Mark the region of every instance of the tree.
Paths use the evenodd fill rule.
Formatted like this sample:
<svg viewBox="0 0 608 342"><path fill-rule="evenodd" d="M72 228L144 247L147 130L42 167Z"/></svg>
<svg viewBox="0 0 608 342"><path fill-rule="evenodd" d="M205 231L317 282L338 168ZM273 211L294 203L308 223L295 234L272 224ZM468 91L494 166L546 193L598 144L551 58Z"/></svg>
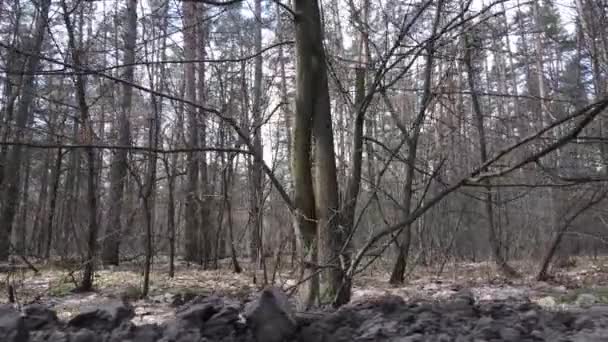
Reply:
<svg viewBox="0 0 608 342"><path fill-rule="evenodd" d="M484 123L484 117L479 99L475 80L477 76L473 63L474 58L472 57L475 53L477 48L473 42L477 38L469 34L465 34L464 39L464 62L466 67L468 84L471 95L472 106L475 119L475 125L478 133L479 149L479 160L482 165L486 164L488 160L487 144ZM518 275L516 271L508 264L501 250L501 245L496 232L494 209L494 202L490 180L487 179L482 182L485 186L485 199L484 203L487 216L489 237L489 241L493 255L498 266L503 273L510 277L514 277ZM482 172L487 172L487 170L482 170Z"/></svg>
<svg viewBox="0 0 608 342"><path fill-rule="evenodd" d="M326 67L326 59L323 44L323 30L317 1L294 0L294 11L300 15L296 22L296 107L293 136L293 174L295 190L296 218L296 226L301 236L301 255L304 259L302 276L307 279L307 287L303 292L303 303L310 305L322 298L334 298L342 291L351 291L342 287L343 274L339 264L339 254L344 240L340 230L338 192L330 103ZM317 263L325 269L321 274L321 282L317 285ZM314 149L314 188L313 183L311 149ZM315 247L317 235L319 245Z"/></svg>
<svg viewBox="0 0 608 342"><path fill-rule="evenodd" d="M16 116L16 131L14 135L18 143L24 135L25 129L32 115L30 107L35 93L35 77L39 67L41 47L46 33L50 3L50 0L42 0L40 4L31 42L28 50L30 51L26 60L22 82L22 96L19 98ZM11 149L6 159L2 184L3 185L2 198L2 209L0 217L0 221L2 226L0 230L0 261L7 261L11 248L10 240L20 195L21 174L20 170L23 156L23 147L17 143Z"/></svg>
<svg viewBox="0 0 608 342"><path fill-rule="evenodd" d="M88 168L87 177L87 194L88 218L87 247L86 258L84 261L84 267L83 274L80 286L80 291L91 291L93 287L93 274L95 267L95 260L97 249L97 238L99 231L99 226L97 217L98 211L96 161L97 157L93 144L94 133L88 105L86 100L87 96L86 91L86 78L82 73L78 73L75 77L74 83L80 119L83 125L83 143L87 145L86 151ZM63 13L63 17L68 37L68 43L75 69L80 70L84 67L82 60L83 56L82 51L82 47L76 45L77 40L74 26L71 20L66 1L62 0Z"/></svg>
<svg viewBox="0 0 608 342"><path fill-rule="evenodd" d="M128 149L114 151L111 164L110 177L110 188L108 217L103 246L102 259L105 264L118 265L120 252L122 209L124 205L124 192L128 166ZM126 23L123 34L123 63L126 65L123 76L126 82L122 86L122 93L121 106L114 129L118 136L118 145L129 146L131 138L130 118L133 100L133 88L129 83L134 83L135 57L135 52L137 37L137 0L128 0L125 10Z"/></svg>
<svg viewBox="0 0 608 342"><path fill-rule="evenodd" d="M401 132L404 136L407 142L408 148L408 156L406 162L405 184L403 197L404 219L408 220L412 206L413 192L413 188L416 166L419 141L423 123L425 120L432 97L431 91L432 85L432 76L434 65L435 46L436 36L442 15L444 1L438 1L431 33L426 50L427 56L425 60L423 92L420 108L414 122L410 134L402 123L397 122L397 126L401 128ZM389 281L393 284L404 283L405 271L412 238L411 226L407 225L401 233L400 246L398 249L397 256Z"/></svg>
<svg viewBox="0 0 608 342"><path fill-rule="evenodd" d="M198 193L199 181L199 173L200 165L198 153L194 152L187 153L187 167L186 210L185 217L186 221L185 240L186 261L197 262L201 261L200 230L200 210ZM197 148L199 145L199 136L197 112L196 107L192 104L197 103L196 90L196 69L194 63L188 63L184 65L185 89L185 99L190 102L186 106L186 115L188 119L188 144L190 148ZM196 4L192 2L183 2L184 24L184 57L188 60L194 60L197 54L196 15Z"/></svg>
<svg viewBox="0 0 608 342"><path fill-rule="evenodd" d="M251 263L258 269L262 267L264 263L263 238L263 222L264 182L262 165L258 162L254 160L250 173L251 194L249 214L250 240L250 253ZM262 54L258 53L254 61L253 103L252 110L252 140L257 153L263 155L262 139L263 109L262 103L263 59ZM255 0L254 13L256 22L255 27L254 41L255 50L259 52L262 50L262 29L263 21L261 0ZM263 281L266 283L266 276Z"/></svg>

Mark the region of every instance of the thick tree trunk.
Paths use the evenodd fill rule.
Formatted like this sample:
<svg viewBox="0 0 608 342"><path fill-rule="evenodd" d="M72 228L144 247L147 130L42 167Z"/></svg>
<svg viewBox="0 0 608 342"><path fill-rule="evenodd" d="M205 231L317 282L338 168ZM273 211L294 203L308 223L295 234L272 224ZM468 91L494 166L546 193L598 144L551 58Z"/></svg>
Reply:
<svg viewBox="0 0 608 342"><path fill-rule="evenodd" d="M124 198L124 192L128 166L128 151L124 149L115 151L111 162L110 177L110 188L108 217L103 246L102 259L105 264L114 265L119 264L121 234L122 234L121 218L123 205L125 207ZM124 58L123 63L128 66L125 68L123 77L127 82L132 83L134 79L134 71L135 53L137 33L137 0L127 0L126 15L127 21L124 33ZM130 119L132 106L133 90L132 86L128 84L123 84L122 91L121 108L119 112L115 130L118 134L118 144L124 146L128 146L131 140L130 133Z"/></svg>
<svg viewBox="0 0 608 342"><path fill-rule="evenodd" d="M187 172L186 201L185 218L186 222L185 233L185 259L190 262L199 262L201 249L200 242L200 217L198 197L199 185L199 162L198 153L190 152L187 156L186 166ZM196 32L195 28L196 18L196 7L194 2L183 2L184 22L184 57L188 60L194 60L196 57ZM197 148L199 144L199 138L197 114L196 108L192 105L186 104L186 113L188 120L188 143L190 148ZM185 95L186 100L196 104L196 71L195 64L188 62L185 66L185 80L186 84Z"/></svg>
<svg viewBox="0 0 608 342"><path fill-rule="evenodd" d="M350 286L343 286L344 273L340 262L340 258L344 237L340 230L339 203L335 156L325 55L323 44L323 32L318 1L295 0L294 8L299 17L296 21L296 51L297 57L296 78L297 86L296 117L294 125L294 162L294 179L299 178L300 184L296 184L296 206L300 211L297 215L305 214L304 218L316 217L316 228L314 222L299 222L305 250L310 261L314 266L315 254L315 237L318 233L318 262L324 269L320 272L321 298L337 302L350 297ZM301 191L311 191L312 175L302 168L310 166L310 145L311 135L314 139L314 165L315 177L314 196L310 194L303 195ZM306 267L305 270L311 278L307 285L308 304L316 299L315 277L310 272L316 272L315 267ZM315 204L314 210L307 205ZM301 135L311 132L307 137Z"/></svg>
<svg viewBox="0 0 608 342"><path fill-rule="evenodd" d="M317 272L318 247L314 192L313 188L311 150L312 125L315 95L313 81L313 65L317 70L322 61L311 55L315 48L311 36L310 27L312 23L312 7L317 5L317 1L301 0L294 0L294 9L299 16L296 20L296 101L292 139L292 176L294 184L294 203L295 207L294 222L294 227L298 236L298 254L301 271L300 276L303 283L299 290L300 302L301 307L309 307L317 303L319 298L319 278Z"/></svg>
<svg viewBox="0 0 608 342"><path fill-rule="evenodd" d="M9 50L6 59L6 67L7 75L3 86L4 106L2 111L0 111L0 136L3 142L8 140L12 132L12 128L15 111L15 106L19 93L20 88L23 84L24 78L24 68L27 66L18 59L19 54L15 51ZM0 190L2 189L4 178L9 145L0 146ZM17 39L21 32L20 30L22 25L20 20L22 16L18 14L16 21L13 25L13 31L11 35L11 42L16 45ZM10 76L11 72L18 76ZM2 195L0 191L0 196Z"/></svg>
<svg viewBox="0 0 608 342"><path fill-rule="evenodd" d="M210 191L212 191L209 180L207 157L207 152L200 152L198 155L200 178L200 184L197 190L200 212L199 255L198 257L200 264L207 268L213 254L212 247L213 249L212 239L214 227L212 223L210 210L213 200L208 196ZM206 45L207 28L204 4L199 3L196 9L197 16L196 39L196 50L199 60L204 60L206 57ZM206 100L206 70L205 63L202 62L197 64L197 103L201 106L205 106ZM199 108L197 121L199 138L197 146L202 148L206 147L207 139L207 113L201 108Z"/></svg>
<svg viewBox="0 0 608 342"><path fill-rule="evenodd" d="M23 78L22 89L22 94L19 99L15 125L16 129L15 139L18 143L24 135L24 131L29 121L31 115L30 106L33 101L34 91L34 79L39 66L39 56L46 31L50 4L51 0L42 0L40 3L39 12L36 21L31 47L28 51L32 53L27 58L25 69L26 73ZM22 154L23 147L19 145L14 145L8 155L4 169L2 202L3 204L0 216L0 262L8 260L9 253L10 239L12 232L14 220L20 196L21 173L20 170L22 159Z"/></svg>
<svg viewBox="0 0 608 342"><path fill-rule="evenodd" d="M292 161L292 129L293 113L287 90L287 82L285 57L285 53L282 45L278 47L278 53L280 73L280 82L281 100L283 104L282 111L284 123L286 128L285 130L286 150L289 170L289 174L293 174L291 159ZM288 232L290 240L291 250L291 262L292 266L295 264L297 256L297 237L294 230L291 228ZM284 34L283 21L281 18L282 7L278 4L276 6L278 22L277 25L277 34L278 40L282 42L284 39ZM288 188L290 192L293 192L293 184L289 184Z"/></svg>

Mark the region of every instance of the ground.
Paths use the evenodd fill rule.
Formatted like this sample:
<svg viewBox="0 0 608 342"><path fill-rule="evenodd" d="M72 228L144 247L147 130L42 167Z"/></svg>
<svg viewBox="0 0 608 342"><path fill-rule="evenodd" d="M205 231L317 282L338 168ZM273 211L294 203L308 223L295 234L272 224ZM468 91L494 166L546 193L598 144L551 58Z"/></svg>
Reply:
<svg viewBox="0 0 608 342"><path fill-rule="evenodd" d="M163 322L173 316L174 310L171 304L180 295L203 295L216 294L246 300L258 291L258 287L252 283L253 276L252 272L233 273L227 264L222 264L218 270L203 270L198 266L178 262L174 278L169 278L167 264L157 264L152 272L150 294L147 299L140 299L142 279L141 266L129 262L121 266L97 270L95 281L96 291L89 293L73 293L78 274L56 263L52 265L36 265L40 270L39 274L23 269L11 275L17 301L21 303L42 302L54 309L62 319L68 319L79 313L81 309L111 297L128 297L136 308L135 324ZM578 258L574 267L557 271L552 282L534 282L534 269L523 264L516 265L524 276L520 279L508 280L501 277L490 262L449 264L439 276L436 268L419 267L410 276L407 284L400 286L389 286L387 272L369 270L359 276L354 285L353 301L390 294L407 300L423 299L440 301L450 298L460 290L465 288L470 289L478 301L521 299L527 298L550 310L573 309L580 307L585 294L592 295L592 304L608 303L608 257L595 259ZM285 289L296 282L289 273L268 271L270 277L274 272L277 283ZM0 303L8 301L5 276L0 285Z"/></svg>

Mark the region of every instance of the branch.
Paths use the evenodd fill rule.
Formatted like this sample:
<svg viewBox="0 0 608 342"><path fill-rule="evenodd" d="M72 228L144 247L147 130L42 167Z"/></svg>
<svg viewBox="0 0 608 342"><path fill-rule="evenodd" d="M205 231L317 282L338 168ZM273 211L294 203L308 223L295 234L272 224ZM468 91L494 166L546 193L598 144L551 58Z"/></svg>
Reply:
<svg viewBox="0 0 608 342"><path fill-rule="evenodd" d="M235 148L205 147L197 148L163 149L140 146L107 145L103 144L46 144L10 141L5 142L0 140L0 146L21 146L39 149L85 149L89 148L111 150L127 150L131 152L148 152L162 154L187 153L196 152L209 152L228 153L253 154L252 151Z"/></svg>
<svg viewBox="0 0 608 342"><path fill-rule="evenodd" d="M0 47L7 49L11 49L16 53L30 57L35 56L48 62L81 72L86 72L118 83L127 85L144 92L152 95L188 105L200 110L214 115L234 129L239 137L248 148L256 161L261 164L265 173L269 178L277 191L288 207L291 212L295 212L295 206L293 201L270 168L265 162L260 152L256 151L247 131L240 127L234 118L225 115L217 109L206 107L196 102L187 100L173 95L164 93L114 76L92 70L79 65L76 65L51 58L43 55L32 53L10 45L0 41Z"/></svg>
<svg viewBox="0 0 608 342"><path fill-rule="evenodd" d="M471 176L462 178L457 182L446 188L434 197L411 213L408 218L391 226L386 227L370 237L356 255L348 271L349 276L355 274L358 267L367 251L381 239L386 236L400 231L412 223L442 200L448 195L462 187L473 183L477 183L486 178L503 176L536 160L559 148L574 138L592 121L603 111L608 107L608 98L605 98L545 127L538 132L506 148L482 165L477 167L471 172ZM481 174L482 170L486 169L504 156L552 129L571 120L581 116L584 118L568 133L554 143L531 155L511 167L496 172Z"/></svg>

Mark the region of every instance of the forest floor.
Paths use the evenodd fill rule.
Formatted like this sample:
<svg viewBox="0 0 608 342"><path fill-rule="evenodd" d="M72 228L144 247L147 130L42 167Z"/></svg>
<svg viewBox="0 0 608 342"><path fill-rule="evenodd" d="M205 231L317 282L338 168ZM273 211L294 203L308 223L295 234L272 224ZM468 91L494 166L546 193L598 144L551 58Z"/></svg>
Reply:
<svg viewBox="0 0 608 342"><path fill-rule="evenodd" d="M234 274L228 265L222 265L216 270L204 270L199 266L177 262L174 278L169 278L167 264L155 264L151 278L150 295L145 299L140 299L142 282L141 265L131 263L115 267L98 270L95 276L96 291L89 293L73 293L79 274L64 266L35 264L40 269L38 274L24 269L12 274L10 279L17 301L22 304L37 302L43 303L56 311L61 319L69 319L86 308L110 298L128 298L134 306L136 315L133 322L139 324L164 322L174 315L175 305L194 297L215 294L246 301L259 290L253 283L253 273L246 271L239 274ZM447 265L440 276L436 268L418 267L410 275L406 284L394 287L388 283L389 273L372 269L358 276L354 286L353 301L390 294L401 297L407 301L421 299L441 302L450 299L462 289L469 289L478 301L509 300L530 300L549 310L579 310L583 306L608 304L608 256L595 259L577 258L574 267L557 270L550 282L539 282L534 280L535 270L524 263L515 265L524 276L518 279L507 280L498 274L492 263L459 263ZM286 289L296 282L288 272L275 272L276 284ZM0 274L0 303L7 303L7 274ZM274 273L269 269L269 278Z"/></svg>

